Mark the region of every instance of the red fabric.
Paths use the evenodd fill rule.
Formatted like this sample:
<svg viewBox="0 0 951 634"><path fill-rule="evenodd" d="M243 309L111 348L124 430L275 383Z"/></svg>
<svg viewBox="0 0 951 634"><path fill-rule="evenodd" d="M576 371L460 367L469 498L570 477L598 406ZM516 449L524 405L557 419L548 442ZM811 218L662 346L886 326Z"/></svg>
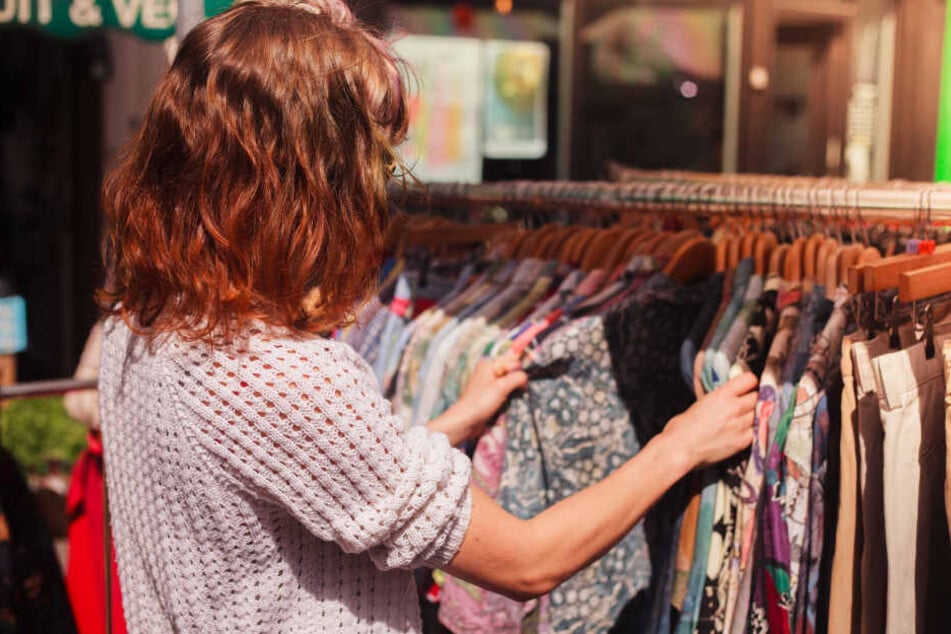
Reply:
<svg viewBox="0 0 951 634"><path fill-rule="evenodd" d="M790 634L790 620L788 611L780 606L780 595L770 574L766 573L766 592L767 618L769 625L769 632L777 634Z"/></svg>
<svg viewBox="0 0 951 634"><path fill-rule="evenodd" d="M436 302L433 300L424 298L420 298L415 301L414 312L414 316L421 314L426 310L431 307L436 305Z"/></svg>
<svg viewBox="0 0 951 634"><path fill-rule="evenodd" d="M68 517L69 558L66 579L66 583L79 634L101 634L106 631L105 568L103 545L104 518L102 445L99 438L91 434L88 439L88 448L82 452L74 467L66 502ZM111 570L112 580L112 633L117 634L127 634L123 611L116 563L113 555Z"/></svg>

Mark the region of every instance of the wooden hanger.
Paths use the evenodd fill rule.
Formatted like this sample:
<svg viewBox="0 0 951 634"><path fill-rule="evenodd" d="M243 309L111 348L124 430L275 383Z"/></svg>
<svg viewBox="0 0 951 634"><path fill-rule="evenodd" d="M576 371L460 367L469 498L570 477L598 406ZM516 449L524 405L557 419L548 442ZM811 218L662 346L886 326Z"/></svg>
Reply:
<svg viewBox="0 0 951 634"><path fill-rule="evenodd" d="M670 234L667 238L655 245L651 255L657 258L667 259L673 257L680 247L696 237L703 237L699 231L695 230L685 230L674 234Z"/></svg>
<svg viewBox="0 0 951 634"><path fill-rule="evenodd" d="M816 276L816 282L825 288L826 297L830 299L834 297L836 287L836 280L833 278L831 287L829 279L829 270L835 268L835 254L839 246L838 241L832 238L828 238L824 240L817 253Z"/></svg>
<svg viewBox="0 0 951 634"><path fill-rule="evenodd" d="M741 259L741 251L743 239L743 233L739 233L731 237L728 248L727 255L727 271L735 271Z"/></svg>
<svg viewBox="0 0 951 634"><path fill-rule="evenodd" d="M630 242L643 232L643 229L626 229L618 238L612 247L610 247L610 251L605 259L606 265L606 270L613 271L618 265L624 261L624 256L629 246Z"/></svg>
<svg viewBox="0 0 951 634"><path fill-rule="evenodd" d="M774 275L783 276L785 269L785 262L791 247L787 244L779 244L772 252L770 256L768 270L768 275L772 276Z"/></svg>
<svg viewBox="0 0 951 634"><path fill-rule="evenodd" d="M547 236L553 231L558 230L558 225L548 224L533 232L521 245L516 255L516 259L522 260L535 257Z"/></svg>
<svg viewBox="0 0 951 634"><path fill-rule="evenodd" d="M573 247L570 256L570 261L572 265L579 267L589 246L600 234L600 229L589 228Z"/></svg>
<svg viewBox="0 0 951 634"><path fill-rule="evenodd" d="M899 301L905 303L921 301L951 292L951 262L945 262L901 272L898 276Z"/></svg>
<svg viewBox="0 0 951 634"><path fill-rule="evenodd" d="M800 282L803 277L803 268L804 252L807 241L806 238L800 237L795 240L791 246L786 256L783 271L783 276L787 281L794 282Z"/></svg>
<svg viewBox="0 0 951 634"><path fill-rule="evenodd" d="M803 278L814 283L817 279L818 252L825 240L823 234L815 234L807 240L803 254Z"/></svg>
<svg viewBox="0 0 951 634"><path fill-rule="evenodd" d="M665 240L669 236L669 232L659 232L644 241L639 242L636 252L637 255L651 255L659 244Z"/></svg>
<svg viewBox="0 0 951 634"><path fill-rule="evenodd" d="M571 241L578 233L578 226L567 226L559 231L552 234L547 241L544 259L549 261L554 260L558 260L559 256L567 243Z"/></svg>
<svg viewBox="0 0 951 634"><path fill-rule="evenodd" d="M566 227L558 227L545 235L538 243L533 254L534 257L541 260L549 260L549 254L560 244L561 237L566 236Z"/></svg>
<svg viewBox="0 0 951 634"><path fill-rule="evenodd" d="M716 217L712 219L718 223L712 237L712 243L714 244L716 252L715 259L715 272L725 272L728 267L729 253L732 241L737 232L737 228L735 220L731 218L726 218Z"/></svg>
<svg viewBox="0 0 951 634"><path fill-rule="evenodd" d="M657 234L653 229L646 229L643 233L632 240L627 249L624 256L624 261L628 262L640 253L640 246L649 241Z"/></svg>
<svg viewBox="0 0 951 634"><path fill-rule="evenodd" d="M679 245L668 263L664 268L664 273L674 280L686 284L710 273L713 269L716 254L716 250L711 241L704 237L695 235Z"/></svg>
<svg viewBox="0 0 951 634"><path fill-rule="evenodd" d="M755 270L758 275L764 276L768 273L768 269L771 255L778 245L778 240L774 233L770 231L759 233L759 237L756 242L754 250L755 266Z"/></svg>
<svg viewBox="0 0 951 634"><path fill-rule="evenodd" d="M876 261L866 263L862 271L862 289L866 292L878 292L899 287L900 275L906 272L951 262L951 243L937 246L934 253L926 255L904 254L897 255L886 258L880 258Z"/></svg>
<svg viewBox="0 0 951 634"><path fill-rule="evenodd" d="M761 234L751 230L747 230L741 238L740 251L740 258L743 259L754 257L756 243L759 239Z"/></svg>
<svg viewBox="0 0 951 634"><path fill-rule="evenodd" d="M593 239L587 246L580 268L586 271L591 271L601 267L602 262L610 249L610 246L623 229L617 228L610 228L612 229L601 230L598 236Z"/></svg>
<svg viewBox="0 0 951 634"><path fill-rule="evenodd" d="M572 256L577 249L579 244L589 238L589 234L594 230L589 228L579 227L570 238L563 243L557 256L558 261L574 266L576 263Z"/></svg>
<svg viewBox="0 0 951 634"><path fill-rule="evenodd" d="M517 232L517 225L513 223L489 223L478 225L452 225L435 228L407 229L403 234L398 252L401 256L407 249L415 247L423 247L431 250L457 246L469 246L488 242L497 235L504 234L513 234Z"/></svg>
<svg viewBox="0 0 951 634"><path fill-rule="evenodd" d="M840 283L844 283L848 286L849 292L853 294L861 292L862 279L861 274L857 273L858 268L857 264L860 256L864 250L865 246L858 244L853 244L842 253L838 266L838 272Z"/></svg>

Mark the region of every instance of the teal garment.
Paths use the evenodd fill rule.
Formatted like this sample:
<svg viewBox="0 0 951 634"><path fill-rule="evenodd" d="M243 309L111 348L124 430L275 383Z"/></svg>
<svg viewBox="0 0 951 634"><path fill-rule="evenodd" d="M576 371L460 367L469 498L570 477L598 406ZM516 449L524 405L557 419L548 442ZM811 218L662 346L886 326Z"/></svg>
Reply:
<svg viewBox="0 0 951 634"><path fill-rule="evenodd" d="M741 308L735 318L729 326L727 333L714 354L711 364L712 381L713 387L718 387L726 382L729 378L730 370L738 355L740 347L745 341L747 332L755 314L759 301L762 296L764 281L761 275L753 275L749 282Z"/></svg>
<svg viewBox="0 0 951 634"><path fill-rule="evenodd" d="M716 383L714 378L713 367L715 353L725 338L744 303L747 288L755 269L755 262L751 257L740 262L734 274L733 283L733 291L730 302L716 327L708 348L704 352L704 357L701 375L701 379L704 389L708 392L714 390Z"/></svg>
<svg viewBox="0 0 951 634"><path fill-rule="evenodd" d="M693 634L696 628L703 599L703 590L706 579L707 565L713 532L715 496L717 480L716 471L712 469L705 469L702 475L702 492L698 517L693 559L688 580L688 587L679 621L674 634Z"/></svg>
<svg viewBox="0 0 951 634"><path fill-rule="evenodd" d="M702 475L702 490L694 550L694 556L688 580L687 592L675 634L692 634L695 630L699 619L714 524L714 512L717 484L717 475L715 470L707 468ZM746 293L754 272L754 259L748 258L741 261L733 276L733 290L730 302L717 324L709 346L704 352L701 380L706 392L715 389L717 382L714 375L714 361L716 352L729 332L741 309L746 303Z"/></svg>

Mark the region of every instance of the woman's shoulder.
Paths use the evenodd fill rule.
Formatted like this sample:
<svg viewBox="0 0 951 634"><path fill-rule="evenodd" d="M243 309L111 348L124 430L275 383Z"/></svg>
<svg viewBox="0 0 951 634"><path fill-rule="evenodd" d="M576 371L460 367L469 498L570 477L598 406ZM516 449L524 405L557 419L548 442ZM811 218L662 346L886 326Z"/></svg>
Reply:
<svg viewBox="0 0 951 634"><path fill-rule="evenodd" d="M316 336L297 336L254 327L228 341L191 340L173 333L164 333L151 339L138 335L122 319L110 318L104 324L104 349L111 348L123 358L123 366L136 359L148 360L152 363L177 366L187 374L212 377L219 382L237 379L246 385L261 383L306 385L319 379L323 384L337 384L344 381L349 385L357 384L363 386L373 379L372 371L363 359L347 343Z"/></svg>

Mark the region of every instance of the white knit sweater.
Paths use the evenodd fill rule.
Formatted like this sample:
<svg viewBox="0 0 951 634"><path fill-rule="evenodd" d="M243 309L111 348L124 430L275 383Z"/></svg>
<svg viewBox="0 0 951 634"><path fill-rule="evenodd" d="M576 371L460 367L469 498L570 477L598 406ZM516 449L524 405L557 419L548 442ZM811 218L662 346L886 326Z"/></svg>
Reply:
<svg viewBox="0 0 951 634"><path fill-rule="evenodd" d="M471 503L468 491L470 464L465 456L450 446L446 437L417 428L406 433L377 388L371 370L348 345L320 339L302 341L254 332L245 343L215 348L168 337L149 345L119 321L111 319L105 326L100 379L100 405L112 521L126 620L132 634L239 632L420 632L418 604L411 569L421 564L444 565L456 554L468 526Z"/></svg>

